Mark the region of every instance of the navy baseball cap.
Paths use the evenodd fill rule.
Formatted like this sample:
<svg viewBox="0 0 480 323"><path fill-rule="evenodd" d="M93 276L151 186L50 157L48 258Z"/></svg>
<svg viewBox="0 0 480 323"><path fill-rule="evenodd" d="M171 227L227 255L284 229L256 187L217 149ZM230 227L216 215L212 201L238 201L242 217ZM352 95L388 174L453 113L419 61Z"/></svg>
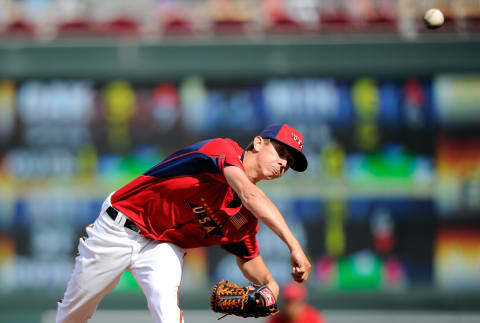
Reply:
<svg viewBox="0 0 480 323"><path fill-rule="evenodd" d="M307 160L303 152L304 143L302 134L294 128L286 124L280 125L273 125L269 126L262 131L259 135L264 138L268 138L276 141L283 144L288 148L292 155L294 159L293 163L291 166L291 168L296 171L301 172L306 171L308 164Z"/></svg>

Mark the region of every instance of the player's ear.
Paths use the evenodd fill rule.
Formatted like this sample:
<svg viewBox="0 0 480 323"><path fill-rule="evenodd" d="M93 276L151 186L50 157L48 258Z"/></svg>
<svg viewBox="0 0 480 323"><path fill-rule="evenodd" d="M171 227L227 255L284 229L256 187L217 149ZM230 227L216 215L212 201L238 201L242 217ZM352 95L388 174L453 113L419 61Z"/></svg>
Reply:
<svg viewBox="0 0 480 323"><path fill-rule="evenodd" d="M256 136L253 140L253 150L257 152L260 151L263 144L264 140L261 136Z"/></svg>

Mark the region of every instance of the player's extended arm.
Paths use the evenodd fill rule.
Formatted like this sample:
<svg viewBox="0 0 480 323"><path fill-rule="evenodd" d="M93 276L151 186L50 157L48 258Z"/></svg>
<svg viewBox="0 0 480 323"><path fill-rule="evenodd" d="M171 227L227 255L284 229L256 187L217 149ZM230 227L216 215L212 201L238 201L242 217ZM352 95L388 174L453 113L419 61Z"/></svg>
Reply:
<svg viewBox="0 0 480 323"><path fill-rule="evenodd" d="M309 272L311 267L310 263L306 257L301 246L290 230L278 208L274 204L264 193L263 191L250 181L244 172L239 168L235 166L227 166L224 170L225 177L230 186L234 189L242 201L243 205L255 215L260 220L264 223L278 236L284 241L290 250L291 255L292 275L297 282L303 282L308 279Z"/></svg>
<svg viewBox="0 0 480 323"><path fill-rule="evenodd" d="M261 256L260 255L252 259L243 259L237 256L237 264L243 274L248 280L257 285L267 285L274 295L276 299L278 299L279 287L276 281L275 281L268 268L265 264Z"/></svg>

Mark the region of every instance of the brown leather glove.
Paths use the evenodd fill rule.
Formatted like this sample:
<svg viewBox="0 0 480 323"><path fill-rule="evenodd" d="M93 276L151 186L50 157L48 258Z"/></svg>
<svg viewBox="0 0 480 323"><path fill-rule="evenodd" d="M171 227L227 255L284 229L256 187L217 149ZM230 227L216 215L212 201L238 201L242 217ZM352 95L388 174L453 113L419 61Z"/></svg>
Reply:
<svg viewBox="0 0 480 323"><path fill-rule="evenodd" d="M216 312L226 314L218 319L231 314L242 317L262 317L275 315L279 312L277 302L272 292L267 286L251 285L243 287L231 283L228 281L221 281L213 286L210 301L210 305L213 311Z"/></svg>

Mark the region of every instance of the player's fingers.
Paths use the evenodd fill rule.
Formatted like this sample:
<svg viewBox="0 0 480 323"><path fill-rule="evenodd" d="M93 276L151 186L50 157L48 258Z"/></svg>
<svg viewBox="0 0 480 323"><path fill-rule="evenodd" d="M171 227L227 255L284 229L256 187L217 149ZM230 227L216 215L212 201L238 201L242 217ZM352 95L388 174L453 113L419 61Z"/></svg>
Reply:
<svg viewBox="0 0 480 323"><path fill-rule="evenodd" d="M301 282L302 280L303 273L298 267L294 267L291 274L294 280L298 282Z"/></svg>
<svg viewBox="0 0 480 323"><path fill-rule="evenodd" d="M299 265L294 267L294 271L297 273L302 274L306 272L308 272L307 267L306 265Z"/></svg>
<svg viewBox="0 0 480 323"><path fill-rule="evenodd" d="M301 279L304 281L306 281L308 278L311 267L311 265L308 261L300 266L299 274L300 272L301 274Z"/></svg>
<svg viewBox="0 0 480 323"><path fill-rule="evenodd" d="M302 280L305 281L308 279L309 273L307 270L306 272L304 272L302 276Z"/></svg>
<svg viewBox="0 0 480 323"><path fill-rule="evenodd" d="M301 276L303 274L303 270L299 267L292 267L292 275L299 276Z"/></svg>
<svg viewBox="0 0 480 323"><path fill-rule="evenodd" d="M293 267L292 270L292 276L296 282L303 282L307 280L309 275L309 271L304 268L300 267Z"/></svg>
<svg viewBox="0 0 480 323"><path fill-rule="evenodd" d="M301 277L303 276L297 275L292 274L292 277L295 281L299 283L303 283L305 280Z"/></svg>

